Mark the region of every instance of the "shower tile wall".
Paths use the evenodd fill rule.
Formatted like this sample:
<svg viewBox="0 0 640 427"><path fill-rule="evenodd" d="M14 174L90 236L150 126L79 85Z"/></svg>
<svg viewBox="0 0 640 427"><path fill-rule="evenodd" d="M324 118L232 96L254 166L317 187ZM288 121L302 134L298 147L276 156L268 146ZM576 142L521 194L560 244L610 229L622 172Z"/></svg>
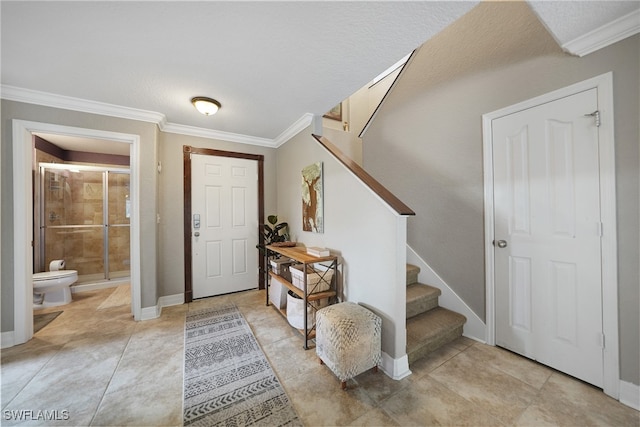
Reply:
<svg viewBox="0 0 640 427"><path fill-rule="evenodd" d="M104 271L104 254L103 221L103 202L102 173L85 171L78 173L66 171L46 171L45 176L45 220L49 226L62 225L95 225L100 227L63 229L46 229L45 245L46 265L53 259L65 259L67 263L67 268L77 270L80 276L99 274Z"/></svg>
<svg viewBox="0 0 640 427"><path fill-rule="evenodd" d="M77 270L80 277L79 282L104 279L104 233L103 202L102 172L83 171L78 173L60 170L62 171L46 171L44 188L45 202L44 221L48 226L67 225L95 225L99 227L83 227L63 229L46 229L44 270L48 270L50 262L55 259L66 259L67 269ZM130 243L130 230L128 226L123 227L111 226L109 230L109 269L111 278L126 277L130 275L129 255ZM109 224L130 224L126 213L129 190L129 174L109 173ZM66 163L40 150L36 150L36 158L38 162L53 163ZM34 234L38 236L36 244L40 241L37 227ZM35 212L34 218L38 218L41 213ZM39 206L37 197L33 206ZM35 271L41 271L37 262Z"/></svg>

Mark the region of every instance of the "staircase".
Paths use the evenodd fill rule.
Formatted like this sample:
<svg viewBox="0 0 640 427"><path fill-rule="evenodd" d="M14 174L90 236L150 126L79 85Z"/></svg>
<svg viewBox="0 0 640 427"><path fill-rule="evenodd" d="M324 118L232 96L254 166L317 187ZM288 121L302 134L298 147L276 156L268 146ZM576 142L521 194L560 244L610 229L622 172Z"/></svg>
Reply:
<svg viewBox="0 0 640 427"><path fill-rule="evenodd" d="M408 263L407 268L406 311L407 347L408 362L410 364L461 336L466 318L462 315L438 306L438 298L442 292L438 289L418 282L418 274L421 269Z"/></svg>

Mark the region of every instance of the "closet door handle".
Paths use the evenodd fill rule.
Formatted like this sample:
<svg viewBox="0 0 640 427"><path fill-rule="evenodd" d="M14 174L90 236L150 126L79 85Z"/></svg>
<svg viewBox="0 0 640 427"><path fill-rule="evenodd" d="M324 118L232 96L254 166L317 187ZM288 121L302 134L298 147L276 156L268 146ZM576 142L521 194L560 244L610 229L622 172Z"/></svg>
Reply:
<svg viewBox="0 0 640 427"><path fill-rule="evenodd" d="M509 245L508 244L506 240L498 240L493 242L494 244L494 246L496 246L499 248L505 248Z"/></svg>

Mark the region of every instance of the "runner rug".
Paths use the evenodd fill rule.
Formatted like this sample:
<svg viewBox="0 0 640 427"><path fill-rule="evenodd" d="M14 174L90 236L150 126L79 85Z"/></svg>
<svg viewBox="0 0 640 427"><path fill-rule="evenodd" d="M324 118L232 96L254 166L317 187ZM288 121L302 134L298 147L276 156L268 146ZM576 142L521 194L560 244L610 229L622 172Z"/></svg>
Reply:
<svg viewBox="0 0 640 427"><path fill-rule="evenodd" d="M231 304L188 312L185 329L184 408L184 425L201 426L240 426L255 425L284 426L301 425L294 408L261 349L249 326L236 306Z"/></svg>

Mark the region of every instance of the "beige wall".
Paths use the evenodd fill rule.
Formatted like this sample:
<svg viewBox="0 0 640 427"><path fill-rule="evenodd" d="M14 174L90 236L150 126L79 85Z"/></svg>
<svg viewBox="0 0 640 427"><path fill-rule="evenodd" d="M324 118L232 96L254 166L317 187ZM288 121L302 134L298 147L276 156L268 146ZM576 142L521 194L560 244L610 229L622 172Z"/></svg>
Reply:
<svg viewBox="0 0 640 427"><path fill-rule="evenodd" d="M311 129L301 132L278 149L278 171L277 175L278 197L277 212L279 219L289 223L291 239L309 246L327 247L335 254L340 255L340 269L342 273L342 293L344 300L365 304L382 318L382 351L392 358L397 359L406 355L405 318L406 267L404 250L406 243L406 217L400 217L358 180L311 136ZM324 233L302 232L302 208L301 171L305 166L319 161L323 162L324 202Z"/></svg>
<svg viewBox="0 0 640 427"><path fill-rule="evenodd" d="M12 139L11 120L16 119L140 135L141 227L141 276L142 308L155 306L159 297L184 293L183 210L183 162L182 149L183 145L265 155L265 214L275 212L277 203L275 180L276 160L275 149L160 132L155 124L82 113L3 100L2 105L2 162L2 192L5 198L2 202L2 300L2 331L13 331L13 235L12 231L13 218ZM157 162L162 162L162 173L157 172ZM156 220L156 213L160 213L160 224Z"/></svg>
<svg viewBox="0 0 640 427"><path fill-rule="evenodd" d="M640 384L640 323L638 306L640 289L638 268L639 250L639 124L640 36L635 36L581 58L562 52L525 3L486 2L480 5L422 46L385 103L364 139L364 164L367 170L416 211L416 217L409 220L408 243L468 304L483 319L485 310L482 137L482 115L560 88L612 71L614 83L615 135L617 192L621 379Z"/></svg>
<svg viewBox="0 0 640 427"><path fill-rule="evenodd" d="M1 208L2 246L2 287L1 292L2 304L1 331L14 331L13 318L14 314L13 309L14 292L13 281L13 200L12 131L11 121L15 119L106 131L140 135L140 202L142 207L140 220L141 248L141 286L142 308L156 306L158 295L156 275L156 255L157 239L156 235L157 179L156 166L157 126L154 124L84 113L10 101L2 100L1 107L2 128L1 155L2 192L3 196Z"/></svg>
<svg viewBox="0 0 640 427"><path fill-rule="evenodd" d="M323 134L346 155L358 164L362 166L362 140L359 136L366 125L402 69L402 67L399 67L373 85L373 81L364 86L342 102L343 110L343 120L339 121L323 118ZM348 123L346 132L343 127L343 123Z"/></svg>
<svg viewBox="0 0 640 427"><path fill-rule="evenodd" d="M276 188L276 150L272 148L261 147L168 133L161 133L159 142L160 160L162 164L162 171L159 176L159 209L161 218L159 228L159 261L158 268L159 296L166 296L184 293L184 251L183 214L183 146L187 145L200 148L205 148L264 155L265 209L265 216L275 212L277 203Z"/></svg>

